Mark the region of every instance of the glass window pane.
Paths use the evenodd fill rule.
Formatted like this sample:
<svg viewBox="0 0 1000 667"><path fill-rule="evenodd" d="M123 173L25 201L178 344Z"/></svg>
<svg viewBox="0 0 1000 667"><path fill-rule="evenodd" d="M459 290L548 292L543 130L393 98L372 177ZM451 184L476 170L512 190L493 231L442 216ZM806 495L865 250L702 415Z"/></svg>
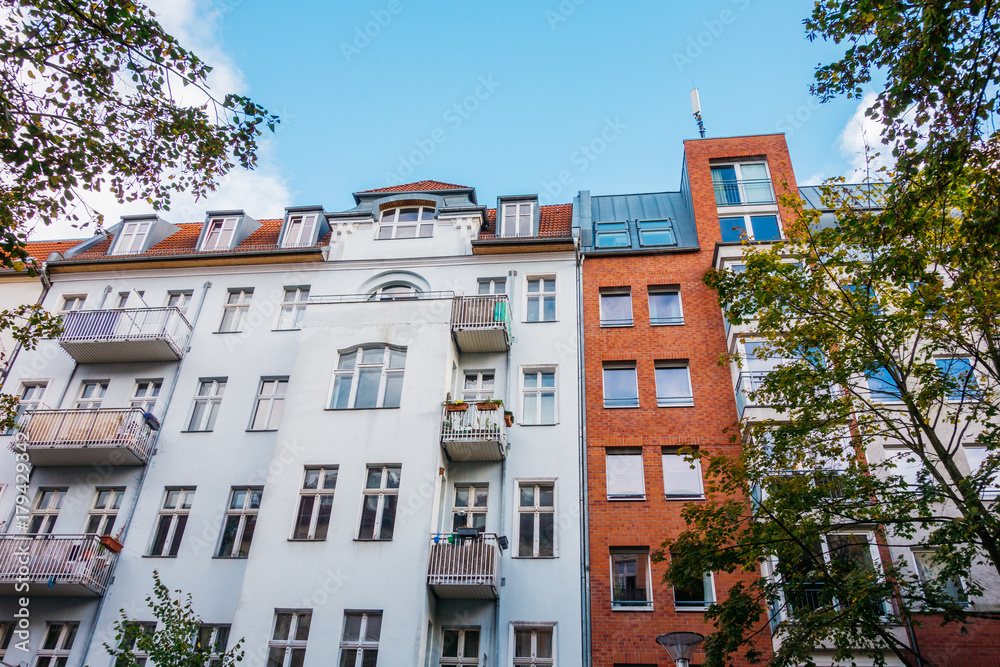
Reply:
<svg viewBox="0 0 1000 667"><path fill-rule="evenodd" d="M604 384L604 395L605 405L609 407L638 406L638 400L636 374L636 368L605 368L603 372Z"/></svg>
<svg viewBox="0 0 1000 667"><path fill-rule="evenodd" d="M740 242L745 234L746 230L744 217L740 217L720 218L721 238L722 242ZM738 193L736 196L738 201Z"/></svg>
<svg viewBox="0 0 1000 667"><path fill-rule="evenodd" d="M541 414L539 423L544 424L555 424L555 394L552 392L544 392L540 394L541 404Z"/></svg>
<svg viewBox="0 0 1000 667"><path fill-rule="evenodd" d="M528 425L539 424L538 409L538 393L530 392L532 393L525 393L523 399L522 422Z"/></svg>
<svg viewBox="0 0 1000 667"><path fill-rule="evenodd" d="M389 350L389 363L388 368L395 369L404 368L405 364L406 354L405 350L398 350L391 348Z"/></svg>
<svg viewBox="0 0 1000 667"><path fill-rule="evenodd" d="M354 370L357 355L357 351L353 351L349 353L341 355L338 364L338 369L345 370Z"/></svg>
<svg viewBox="0 0 1000 667"><path fill-rule="evenodd" d="M525 388L537 388L538 386L539 374L534 372L525 373L524 378L524 384Z"/></svg>
<svg viewBox="0 0 1000 667"><path fill-rule="evenodd" d="M381 376L381 369L377 368L362 368L359 373L359 380L355 404L355 408L374 408L377 404L378 393Z"/></svg>
<svg viewBox="0 0 1000 667"><path fill-rule="evenodd" d="M333 496L328 495L324 495L320 497L320 503L315 534L315 539L325 539L327 536L332 510Z"/></svg>
<svg viewBox="0 0 1000 667"><path fill-rule="evenodd" d="M322 488L331 490L336 488L338 473L338 469L327 469L324 473L324 479Z"/></svg>
<svg viewBox="0 0 1000 667"><path fill-rule="evenodd" d="M554 555L554 514L550 513L541 513L539 516L539 546L538 557L550 557Z"/></svg>
<svg viewBox="0 0 1000 667"><path fill-rule="evenodd" d="M341 649L341 657L339 667L356 667L357 656L359 652L359 649Z"/></svg>
<svg viewBox="0 0 1000 667"><path fill-rule="evenodd" d="M651 293L649 296L650 316L652 324L672 323L681 319L680 297L678 293Z"/></svg>
<svg viewBox="0 0 1000 667"><path fill-rule="evenodd" d="M522 485L520 488L520 507L534 507L534 500L535 496L534 491L534 487L529 485Z"/></svg>
<svg viewBox="0 0 1000 667"><path fill-rule="evenodd" d="M631 296L628 294L603 294L600 298L600 315L601 323L605 325L612 325L623 324L632 322L632 313Z"/></svg>
<svg viewBox="0 0 1000 667"><path fill-rule="evenodd" d="M554 380L555 374L551 372L546 373L541 373L541 386L544 388L549 388L555 386Z"/></svg>
<svg viewBox="0 0 1000 667"><path fill-rule="evenodd" d="M688 462L680 455L676 453L666 453L662 456L665 491L666 495L693 496L700 496L702 492L700 465L698 461Z"/></svg>
<svg viewBox="0 0 1000 667"><path fill-rule="evenodd" d="M555 296L547 296L543 298L544 307L543 318L544 321L555 321L556 317L555 310Z"/></svg>
<svg viewBox="0 0 1000 667"><path fill-rule="evenodd" d="M552 658L552 634L551 630L536 630L536 657L541 658Z"/></svg>
<svg viewBox="0 0 1000 667"><path fill-rule="evenodd" d="M345 622L343 634L343 642L358 642L360 637L362 618L362 614L350 613L352 614L345 614Z"/></svg>
<svg viewBox="0 0 1000 667"><path fill-rule="evenodd" d="M308 639L311 623L311 613L299 613L297 616L297 622L295 636L296 640L304 641Z"/></svg>
<svg viewBox="0 0 1000 667"><path fill-rule="evenodd" d="M392 539L394 530L394 522L398 497L395 495L386 495L383 500L383 510L379 538L386 540Z"/></svg>
<svg viewBox="0 0 1000 667"><path fill-rule="evenodd" d="M305 489L317 489L321 470L317 469L306 469L303 487Z"/></svg>
<svg viewBox="0 0 1000 667"><path fill-rule="evenodd" d="M755 241L763 241L776 240L780 239L780 234L777 217L773 215L767 216L752 216L750 217L753 234Z"/></svg>
<svg viewBox="0 0 1000 667"><path fill-rule="evenodd" d="M240 516L227 516L225 522L220 547L217 555L221 557L229 557L233 555L233 549L237 533L239 528Z"/></svg>
<svg viewBox="0 0 1000 667"><path fill-rule="evenodd" d="M289 652L291 653L289 663L289 667L302 667L304 662L305 653L305 649L298 648L294 648Z"/></svg>
<svg viewBox="0 0 1000 667"><path fill-rule="evenodd" d="M487 507L488 487L475 487L475 494L474 498L476 507Z"/></svg>
<svg viewBox="0 0 1000 667"><path fill-rule="evenodd" d="M168 552L170 556L176 556L179 550L180 545L186 525L188 519L188 515L180 515L176 517L176 523L171 544Z"/></svg>
<svg viewBox="0 0 1000 667"><path fill-rule="evenodd" d="M361 363L367 364L370 363L382 363L384 359L384 348L380 347L375 348L366 348L362 350L362 356Z"/></svg>
<svg viewBox="0 0 1000 667"><path fill-rule="evenodd" d="M277 613L276 616L275 627L273 635L273 639L278 640L288 640L293 615L290 613Z"/></svg>
<svg viewBox="0 0 1000 667"><path fill-rule="evenodd" d="M340 375L336 377L331 405L332 409L347 409L349 406L349 400L353 377L352 375Z"/></svg>
<svg viewBox="0 0 1000 667"><path fill-rule="evenodd" d="M309 495L307 496L302 496L296 521L296 525L294 535L294 539L307 539L315 500L314 496Z"/></svg>
<svg viewBox="0 0 1000 667"><path fill-rule="evenodd" d="M378 653L377 649L364 649L362 656L362 667L376 667L377 663L377 657Z"/></svg>
<svg viewBox="0 0 1000 667"><path fill-rule="evenodd" d="M539 314L540 310L539 297L530 297L527 299L526 310L526 318L528 322L535 322L539 321Z"/></svg>
<svg viewBox="0 0 1000 667"><path fill-rule="evenodd" d="M655 369L655 377L658 402L662 403L683 402L690 401L692 396L687 367L662 367Z"/></svg>
<svg viewBox="0 0 1000 667"><path fill-rule="evenodd" d="M519 544L518 555L521 557L530 557L533 555L534 527L534 517L533 513L520 513L519 524Z"/></svg>
<svg viewBox="0 0 1000 667"><path fill-rule="evenodd" d="M403 209L400 209L397 221L400 222L410 222L417 221L419 209L415 208L407 208Z"/></svg>
<svg viewBox="0 0 1000 667"><path fill-rule="evenodd" d="M515 657L531 657L531 640L532 630L515 630Z"/></svg>
<svg viewBox="0 0 1000 667"><path fill-rule="evenodd" d="M374 535L376 512L377 511L378 497L374 495L365 496L364 501L359 534L359 539L373 539Z"/></svg>
<svg viewBox="0 0 1000 667"><path fill-rule="evenodd" d="M372 642L378 642L380 638L381 627L382 623L382 618L381 614L368 614L365 635L365 641Z"/></svg>
<svg viewBox="0 0 1000 667"><path fill-rule="evenodd" d="M251 515L246 517L243 533L237 554L238 557L244 558L248 556L255 528L257 517L256 515Z"/></svg>
<svg viewBox="0 0 1000 667"><path fill-rule="evenodd" d="M459 630L446 630L443 631L442 638L442 649L441 653L442 657L450 657L455 658L459 657Z"/></svg>
<svg viewBox="0 0 1000 667"><path fill-rule="evenodd" d="M554 486L550 484L546 485L539 485L539 507L550 507L554 506Z"/></svg>
<svg viewBox="0 0 1000 667"><path fill-rule="evenodd" d="M642 454L607 454L607 486L609 495L640 496L644 494L644 483L642 459Z"/></svg>
<svg viewBox="0 0 1000 667"><path fill-rule="evenodd" d="M367 473L366 484L366 488L371 489L376 489L381 488L382 472L382 468L369 468Z"/></svg>
<svg viewBox="0 0 1000 667"><path fill-rule="evenodd" d="M386 375L386 381L385 394L382 407L389 408L395 408L400 406L403 377L403 373L392 373Z"/></svg>
<svg viewBox="0 0 1000 667"><path fill-rule="evenodd" d="M272 647L268 649L267 667L283 667L285 648Z"/></svg>
<svg viewBox="0 0 1000 667"><path fill-rule="evenodd" d="M467 487L457 487L456 489L454 507L469 507L469 495L470 489Z"/></svg>
<svg viewBox="0 0 1000 667"><path fill-rule="evenodd" d="M468 658L477 657L479 652L479 636L480 634L478 630L466 630L464 640L465 638L463 655Z"/></svg>

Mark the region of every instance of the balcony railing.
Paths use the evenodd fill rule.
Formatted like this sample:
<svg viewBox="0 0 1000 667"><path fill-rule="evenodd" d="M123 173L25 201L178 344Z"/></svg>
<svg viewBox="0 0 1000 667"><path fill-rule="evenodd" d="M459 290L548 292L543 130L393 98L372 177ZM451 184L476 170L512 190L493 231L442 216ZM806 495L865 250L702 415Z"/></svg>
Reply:
<svg viewBox="0 0 1000 667"><path fill-rule="evenodd" d="M747 407L765 407L770 404L764 402L759 398L754 397L752 394L762 388L769 371L749 371L740 373L737 384L736 393L736 400L739 418L742 418Z"/></svg>
<svg viewBox="0 0 1000 667"><path fill-rule="evenodd" d="M31 463L37 466L145 465L149 461L153 440L153 431L145 420L143 410L136 408L122 409L105 409L37 410L26 413L18 427L21 440Z"/></svg>
<svg viewBox="0 0 1000 667"><path fill-rule="evenodd" d="M464 353L489 352L506 352L510 347L510 306L506 295L455 296L452 309L452 332L459 350Z"/></svg>
<svg viewBox="0 0 1000 667"><path fill-rule="evenodd" d="M102 545L98 535L9 535L0 535L0 595L61 596L74 596L97 597L104 595L118 554ZM28 591L18 591L16 587L25 582L30 586Z"/></svg>
<svg viewBox="0 0 1000 667"><path fill-rule="evenodd" d="M770 179L750 179L744 180L713 182L717 206L749 205L756 204L774 204L776 200Z"/></svg>
<svg viewBox="0 0 1000 667"><path fill-rule="evenodd" d="M470 538L464 538L450 533L436 533L431 535L430 544L427 582L439 598L462 599L496 599L499 593L501 566L501 549L496 534L486 533Z"/></svg>
<svg viewBox="0 0 1000 667"><path fill-rule="evenodd" d="M441 443L448 457L454 461L502 461L506 455L507 440L506 427L502 405L492 409L487 409L476 403L469 403L464 411L457 411L445 406L442 420Z"/></svg>
<svg viewBox="0 0 1000 667"><path fill-rule="evenodd" d="M158 361L176 361L181 359L188 344L192 329L191 325L176 307L78 311L66 313L63 317L64 332L59 336L59 344L79 363L112 363Z"/></svg>

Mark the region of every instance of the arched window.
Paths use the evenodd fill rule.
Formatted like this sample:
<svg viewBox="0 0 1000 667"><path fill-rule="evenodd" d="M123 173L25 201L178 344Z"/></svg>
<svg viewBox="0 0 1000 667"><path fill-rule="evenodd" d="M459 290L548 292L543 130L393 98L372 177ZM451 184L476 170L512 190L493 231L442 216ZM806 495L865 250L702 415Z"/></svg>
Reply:
<svg viewBox="0 0 1000 667"><path fill-rule="evenodd" d="M421 292L417 287L404 283L390 283L381 286L369 295L368 301L387 301L416 299Z"/></svg>
<svg viewBox="0 0 1000 667"><path fill-rule="evenodd" d="M379 223L378 239L423 238L432 236L434 224L434 209L429 207L400 207L382 211Z"/></svg>
<svg viewBox="0 0 1000 667"><path fill-rule="evenodd" d="M338 362L330 405L330 409L399 408L407 348L378 344L358 346L341 352Z"/></svg>

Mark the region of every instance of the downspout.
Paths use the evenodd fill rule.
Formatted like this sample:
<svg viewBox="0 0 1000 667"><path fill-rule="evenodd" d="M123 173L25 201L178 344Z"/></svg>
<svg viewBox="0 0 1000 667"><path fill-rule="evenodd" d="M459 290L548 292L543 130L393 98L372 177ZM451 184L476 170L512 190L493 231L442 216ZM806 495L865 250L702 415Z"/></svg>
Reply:
<svg viewBox="0 0 1000 667"><path fill-rule="evenodd" d="M500 637L500 606L502 598L502 593L498 592L497 602L495 606L494 619L494 665L499 665ZM506 501L506 452L501 464L500 503L500 533L504 532ZM512 380L511 375L511 353L509 349L506 358L506 393L503 405L504 409L510 406ZM515 270L509 270L508 275L508 280L510 296L507 311L511 321L510 326L514 323L511 315L513 311L512 306L517 282L513 277L517 275ZM510 548L510 540L508 540L508 551ZM512 335L511 345L515 342ZM503 584L503 575L500 582Z"/></svg>
<svg viewBox="0 0 1000 667"><path fill-rule="evenodd" d="M164 416L172 401L184 360L190 350L195 328L206 297L208 289L212 286L211 281L206 281L203 286L203 294L191 323L192 331L185 353L185 357L178 361L170 388L166 396ZM121 542L125 540L149 469L152 465L152 459L142 469L133 498L121 530ZM97 623L101 616L104 604L108 596L107 592L100 597L92 626L86 640L79 665L82 665L88 654L94 637L97 631ZM154 433L150 457L156 453L159 436L162 432L162 422L161 429ZM117 558L108 578L110 588L114 581L115 570L118 564Z"/></svg>
<svg viewBox="0 0 1000 667"><path fill-rule="evenodd" d="M590 570L589 547L589 531L587 469L586 395L583 314L582 269L584 257L580 251L580 237L574 239L577 259L577 292L578 302L577 306L578 390L580 399L579 410L579 443L580 447L579 468L581 527L581 617L582 666L587 667L591 664L589 574Z"/></svg>

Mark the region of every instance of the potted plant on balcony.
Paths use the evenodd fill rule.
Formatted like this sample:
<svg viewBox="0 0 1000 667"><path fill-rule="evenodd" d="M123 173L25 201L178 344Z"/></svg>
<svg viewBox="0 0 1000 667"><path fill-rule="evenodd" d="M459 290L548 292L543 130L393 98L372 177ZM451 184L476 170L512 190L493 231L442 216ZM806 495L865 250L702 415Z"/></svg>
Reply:
<svg viewBox="0 0 1000 667"><path fill-rule="evenodd" d="M445 401L443 404L447 412L465 412L468 408L468 404L465 402L460 400L458 401Z"/></svg>
<svg viewBox="0 0 1000 667"><path fill-rule="evenodd" d="M504 420L507 427L512 427L514 423L514 416L513 412L509 411L504 411Z"/></svg>
<svg viewBox="0 0 1000 667"><path fill-rule="evenodd" d="M502 400L498 399L490 399L485 401L479 402L477 406L478 410L483 411L495 411L499 409L502 405Z"/></svg>
<svg viewBox="0 0 1000 667"><path fill-rule="evenodd" d="M100 536L100 544L114 553L120 553L123 548L123 543L120 542L121 533L123 532L119 531L118 535L114 537L107 534Z"/></svg>

